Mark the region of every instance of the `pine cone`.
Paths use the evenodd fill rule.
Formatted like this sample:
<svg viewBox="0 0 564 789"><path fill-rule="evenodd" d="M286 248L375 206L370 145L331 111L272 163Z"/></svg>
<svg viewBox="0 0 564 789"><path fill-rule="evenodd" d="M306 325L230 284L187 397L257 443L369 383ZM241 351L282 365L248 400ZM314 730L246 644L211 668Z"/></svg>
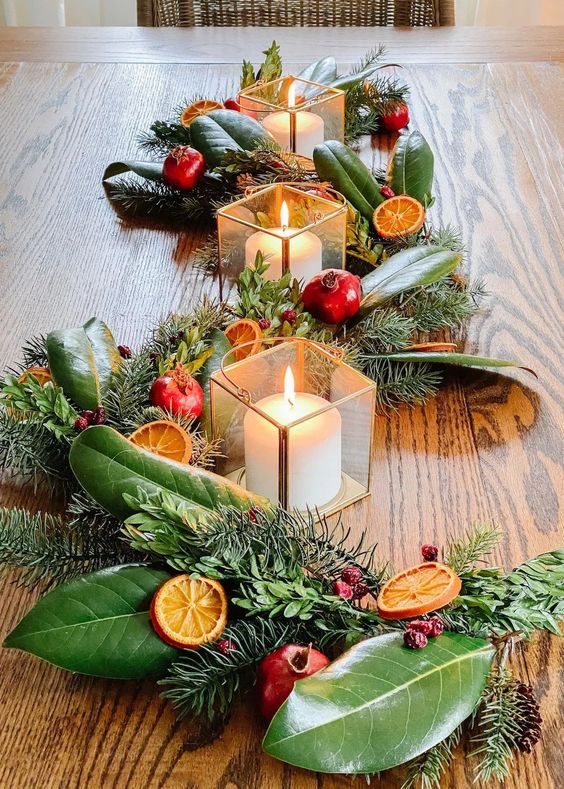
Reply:
<svg viewBox="0 0 564 789"><path fill-rule="evenodd" d="M518 683L516 690L516 694L520 713L518 721L519 733L515 740L517 748L522 752L529 753L540 738L542 719L540 715L539 705L536 700L531 686L523 683Z"/></svg>

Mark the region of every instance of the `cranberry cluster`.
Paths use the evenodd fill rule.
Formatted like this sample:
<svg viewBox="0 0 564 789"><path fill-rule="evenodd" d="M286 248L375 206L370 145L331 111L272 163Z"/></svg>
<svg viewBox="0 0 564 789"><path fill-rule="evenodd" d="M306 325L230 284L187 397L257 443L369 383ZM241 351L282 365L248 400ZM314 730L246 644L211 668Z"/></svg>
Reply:
<svg viewBox="0 0 564 789"><path fill-rule="evenodd" d="M357 566L349 566L342 571L341 575L341 579L334 582L333 587L334 593L344 599L360 600L364 598L369 591L369 587L362 580L362 572Z"/></svg>
<svg viewBox="0 0 564 789"><path fill-rule="evenodd" d="M93 411L89 410L83 411L80 416L78 416L74 423L75 431L81 432L91 425L100 425L106 422L106 412L104 407L100 406Z"/></svg>
<svg viewBox="0 0 564 789"><path fill-rule="evenodd" d="M407 629L404 634L404 646L414 649L424 648L428 642L428 638L435 638L442 634L444 630L444 624L439 616L435 615L426 620L414 620L410 622Z"/></svg>

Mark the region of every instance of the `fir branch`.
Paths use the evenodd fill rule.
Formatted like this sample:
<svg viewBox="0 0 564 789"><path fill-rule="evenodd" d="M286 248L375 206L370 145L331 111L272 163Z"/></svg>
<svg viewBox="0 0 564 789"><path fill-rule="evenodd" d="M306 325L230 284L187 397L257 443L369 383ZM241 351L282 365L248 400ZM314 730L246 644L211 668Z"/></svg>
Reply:
<svg viewBox="0 0 564 789"><path fill-rule="evenodd" d="M361 367L367 376L376 382L376 404L378 408L393 407L400 403L413 404L422 404L430 397L435 395L442 380L442 373L437 367L428 364L409 362L402 363L394 362L371 353L361 354L360 361Z"/></svg>
<svg viewBox="0 0 564 789"><path fill-rule="evenodd" d="M154 181L139 181L133 178L115 178L107 187L108 196L115 208L127 215L134 217L141 216L181 223L191 220L212 220L215 216L215 202L219 199L228 199L225 185L220 185L210 179L203 180L189 192L182 192L175 190L160 182Z"/></svg>
<svg viewBox="0 0 564 789"><path fill-rule="evenodd" d="M414 319L405 315L395 307L388 307L374 310L356 326L351 336L358 349L363 353L377 355L404 349L413 342L413 336L416 330L416 325Z"/></svg>
<svg viewBox="0 0 564 789"><path fill-rule="evenodd" d="M148 352L135 355L130 359L123 362L112 378L111 385L104 399L107 417L107 424L123 432L132 432L139 424L139 415L144 407L149 407L149 394L150 388L156 376L156 365Z"/></svg>
<svg viewBox="0 0 564 789"><path fill-rule="evenodd" d="M446 328L457 328L476 312L479 301L485 293L482 281L477 281L468 286L461 288L459 281L449 275L425 287L404 296L400 301L402 311L413 320L417 330L423 332L431 332Z"/></svg>
<svg viewBox="0 0 564 789"><path fill-rule="evenodd" d="M397 105L406 102L409 95L409 88L405 84L401 84L397 79L380 75L366 80L362 80L347 89L345 99L345 141L350 144L358 140L361 136L376 133L380 128L380 123L383 115L394 110ZM366 60L368 66L373 65L375 61L369 63Z"/></svg>
<svg viewBox="0 0 564 789"><path fill-rule="evenodd" d="M455 540L449 538L446 549L443 553L443 561L458 575L462 575L474 569L479 562L484 562L499 545L502 535L499 529L493 525L477 523L467 530L463 539Z"/></svg>
<svg viewBox="0 0 564 789"><path fill-rule="evenodd" d="M143 132L138 139L138 147L143 151L161 157L167 156L168 152L177 146L191 145L191 136L189 128L176 121L165 121L157 120L151 126L149 132Z"/></svg>
<svg viewBox="0 0 564 789"><path fill-rule="evenodd" d="M18 582L27 587L43 586L48 588L81 574L130 560L131 552L123 542L117 542L100 530L92 531L92 523L79 524L76 520L72 524L57 516L39 513L33 515L26 510L0 508L0 563L4 572L19 570Z"/></svg>
<svg viewBox="0 0 564 789"><path fill-rule="evenodd" d="M46 337L43 335L39 335L27 341L22 348L23 364L23 368L38 367L48 367L48 360L46 342Z"/></svg>
<svg viewBox="0 0 564 789"><path fill-rule="evenodd" d="M301 636L301 626L291 622L274 622L267 619L257 619L250 621L239 621L227 627L221 637L231 642L233 649L225 656L214 644L202 646L199 650L183 652L170 668L166 677L158 682L166 688L161 697L171 700L180 717L206 715L210 721L217 721L226 717L236 696L252 684L256 666L268 654L281 645L290 641L299 641Z"/></svg>
<svg viewBox="0 0 564 789"><path fill-rule="evenodd" d="M454 758L454 752L460 741L463 727L458 726L451 734L442 741L407 764L407 773L401 789L411 789L417 786L423 789L440 789L442 777Z"/></svg>

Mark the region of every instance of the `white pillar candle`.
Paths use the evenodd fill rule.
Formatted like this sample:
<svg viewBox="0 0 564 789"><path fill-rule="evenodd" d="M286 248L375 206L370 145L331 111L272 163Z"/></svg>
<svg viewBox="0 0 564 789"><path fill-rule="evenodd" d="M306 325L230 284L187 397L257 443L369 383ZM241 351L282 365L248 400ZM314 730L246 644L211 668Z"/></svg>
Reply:
<svg viewBox="0 0 564 789"><path fill-rule="evenodd" d="M301 510L323 506L337 496L341 487L341 417L336 407L315 415L321 408L326 407L329 401L313 394L299 392L292 395L288 390L293 388L293 377L289 367L286 376L286 392L262 398L255 406L281 424L288 425L306 415L313 415L306 421L288 429L288 507ZM278 502L279 460L279 430L256 412L249 410L244 418L244 431L246 486L248 490L267 497L274 502Z"/></svg>
<svg viewBox="0 0 564 789"><path fill-rule="evenodd" d="M316 146L324 142L324 121L320 116L312 112L298 110L295 114L295 148L294 153L309 158L313 158L313 151ZM269 131L280 146L286 149L291 149L291 134L290 111L284 110L268 114L262 122L263 127ZM294 108L296 104L296 87L293 82L288 89L288 108Z"/></svg>
<svg viewBox="0 0 564 789"><path fill-rule="evenodd" d="M294 276L307 282L322 269L322 243L318 236L309 231L305 231L293 237L290 236L289 249L289 258L291 270ZM259 250L264 256L268 256L266 262L270 265L264 275L267 280L278 280L282 275L282 237L292 234L290 229L283 227L273 227L272 231L276 236L271 235L263 231L257 231L246 240L245 249L245 260L247 266L254 266L256 255Z"/></svg>

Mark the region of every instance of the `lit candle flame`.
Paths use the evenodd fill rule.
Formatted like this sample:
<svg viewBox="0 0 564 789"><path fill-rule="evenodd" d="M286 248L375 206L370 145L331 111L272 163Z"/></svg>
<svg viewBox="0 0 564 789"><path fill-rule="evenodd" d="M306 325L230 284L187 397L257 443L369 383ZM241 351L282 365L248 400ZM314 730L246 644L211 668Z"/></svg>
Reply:
<svg viewBox="0 0 564 789"><path fill-rule="evenodd" d="M296 86L294 82L292 82L289 87L288 92L288 100L287 102L288 108L293 108L296 104Z"/></svg>
<svg viewBox="0 0 564 789"><path fill-rule="evenodd" d="M289 210L286 201L283 201L281 205L280 214L280 223L282 228L287 228L289 224Z"/></svg>
<svg viewBox="0 0 564 789"><path fill-rule="evenodd" d="M284 382L284 396L286 401L290 406L294 406L295 402L295 386L294 377L290 366L288 366L285 373Z"/></svg>

